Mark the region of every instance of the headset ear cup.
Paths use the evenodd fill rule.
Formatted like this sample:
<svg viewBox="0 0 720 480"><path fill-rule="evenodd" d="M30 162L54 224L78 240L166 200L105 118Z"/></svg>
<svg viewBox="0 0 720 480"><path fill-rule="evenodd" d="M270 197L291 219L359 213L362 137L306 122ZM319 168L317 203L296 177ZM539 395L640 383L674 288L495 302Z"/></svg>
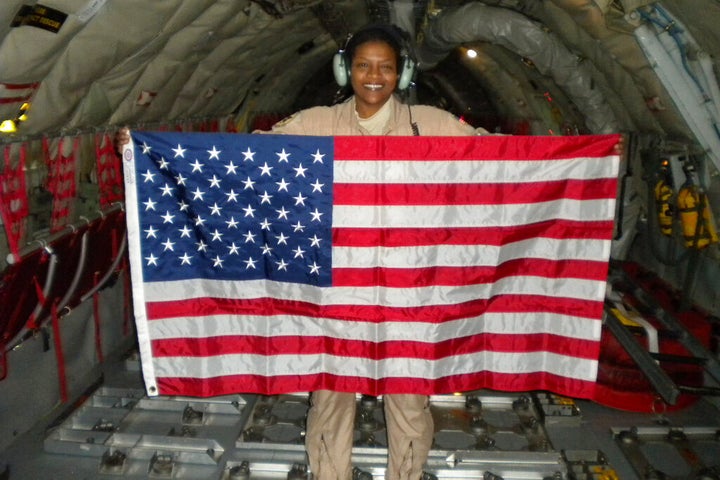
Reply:
<svg viewBox="0 0 720 480"><path fill-rule="evenodd" d="M402 60L401 65L401 69L397 85L397 89L401 91L408 88L413 79L415 71L415 63L409 56L405 56Z"/></svg>
<svg viewBox="0 0 720 480"><path fill-rule="evenodd" d="M341 87L345 87L348 83L349 77L349 70L346 63L346 58L343 52L341 51L334 55L333 60L333 72L336 83Z"/></svg>

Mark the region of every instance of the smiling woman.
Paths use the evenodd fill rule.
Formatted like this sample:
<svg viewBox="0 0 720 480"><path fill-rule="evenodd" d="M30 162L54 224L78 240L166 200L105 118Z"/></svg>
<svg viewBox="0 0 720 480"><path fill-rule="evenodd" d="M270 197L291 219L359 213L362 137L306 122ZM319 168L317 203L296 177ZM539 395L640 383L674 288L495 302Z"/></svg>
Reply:
<svg viewBox="0 0 720 480"><path fill-rule="evenodd" d="M305 109L275 124L271 133L310 135L390 135L403 136L422 135L459 136L489 133L481 128L476 129L444 110L424 105L406 105L394 94L403 92L411 86L415 70L415 62L405 41L405 33L394 25L375 24L364 28L350 37L343 49L336 53L333 62L333 71L336 82L342 87L350 86L354 93L346 102L330 107L322 106Z"/></svg>
<svg viewBox="0 0 720 480"><path fill-rule="evenodd" d="M355 51L352 61L350 80L355 93L356 111L360 119L367 119L376 114L392 95L398 83L397 62L395 50L386 43L379 41L363 43Z"/></svg>
<svg viewBox="0 0 720 480"><path fill-rule="evenodd" d="M404 106L394 93L410 87L416 64L406 47L404 32L392 25L371 25L358 32L349 39L344 49L337 53L333 61L335 79L342 88L350 83L354 95L344 103L330 107L316 107L302 111L275 125L272 133L314 135L421 135L464 136L486 133L483 129L479 131L445 111L429 106ZM351 457L356 406L355 392L326 390L313 392L307 420L306 446L311 469L315 478L319 480L351 478ZM384 395L388 440L387 479L419 479L433 440L433 421L429 408L429 396L410 391Z"/></svg>

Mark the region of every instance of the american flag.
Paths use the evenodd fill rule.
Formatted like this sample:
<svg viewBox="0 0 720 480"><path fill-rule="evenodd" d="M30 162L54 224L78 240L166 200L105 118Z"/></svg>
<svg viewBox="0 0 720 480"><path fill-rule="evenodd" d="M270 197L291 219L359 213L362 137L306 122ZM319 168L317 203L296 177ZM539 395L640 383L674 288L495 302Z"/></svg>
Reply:
<svg viewBox="0 0 720 480"><path fill-rule="evenodd" d="M562 137L491 136L465 137L328 137L157 132L134 132L124 155L129 240L134 302L143 372L149 395L209 396L241 392L271 394L329 389L374 394L408 392L434 394L486 388L509 391L547 390L578 398L592 398L597 373L602 309L613 225L619 157L614 151L618 135Z"/></svg>

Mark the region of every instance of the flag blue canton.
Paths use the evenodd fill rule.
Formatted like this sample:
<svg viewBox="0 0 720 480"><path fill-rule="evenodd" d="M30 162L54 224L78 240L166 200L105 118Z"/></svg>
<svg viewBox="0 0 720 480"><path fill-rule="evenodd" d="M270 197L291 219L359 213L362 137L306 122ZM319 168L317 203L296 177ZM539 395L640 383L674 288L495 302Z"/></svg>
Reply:
<svg viewBox="0 0 720 480"><path fill-rule="evenodd" d="M324 286L331 285L331 254L333 137L292 137L280 135L255 135L184 133L165 133L133 132L136 183L137 187L143 272L144 282L167 281L185 279L248 280L264 279Z"/></svg>

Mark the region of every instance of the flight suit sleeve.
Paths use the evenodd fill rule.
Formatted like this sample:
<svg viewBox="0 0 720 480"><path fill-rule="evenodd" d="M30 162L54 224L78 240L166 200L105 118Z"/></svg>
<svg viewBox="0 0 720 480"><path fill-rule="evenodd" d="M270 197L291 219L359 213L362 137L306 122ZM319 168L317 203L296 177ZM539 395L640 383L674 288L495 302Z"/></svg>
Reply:
<svg viewBox="0 0 720 480"><path fill-rule="evenodd" d="M270 130L266 131L257 130L252 133L271 134L306 135L305 126L302 116L302 112L297 112L275 123Z"/></svg>
<svg viewBox="0 0 720 480"><path fill-rule="evenodd" d="M412 113L416 119L416 123L419 125L420 135L429 136L462 136L485 135L490 134L484 128L476 128L447 111L435 107L427 106L414 106Z"/></svg>

